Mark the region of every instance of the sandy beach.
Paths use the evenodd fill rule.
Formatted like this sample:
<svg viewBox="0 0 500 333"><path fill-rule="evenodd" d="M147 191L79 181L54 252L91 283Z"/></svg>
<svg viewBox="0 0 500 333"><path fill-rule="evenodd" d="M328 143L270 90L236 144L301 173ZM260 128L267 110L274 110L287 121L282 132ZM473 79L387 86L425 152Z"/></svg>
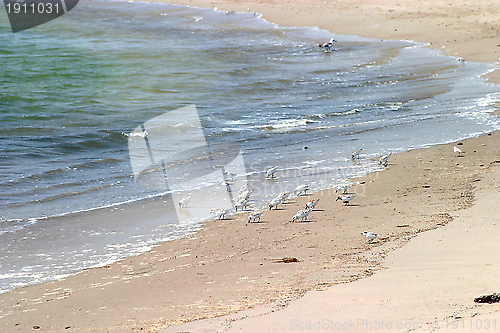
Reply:
<svg viewBox="0 0 500 333"><path fill-rule="evenodd" d="M333 190L292 200L280 210L265 211L261 223L246 223L246 213L232 219L211 222L192 237L162 244L149 253L124 260L102 268L87 270L62 280L20 289L0 295L0 330L4 332L25 332L37 327L46 332L118 332L159 331L169 326L199 319L215 317L265 304L265 308L254 308L259 315L289 306L300 313L311 306L299 307L311 297L321 297L312 302L317 305L332 298L326 293L342 293L333 299L344 301L335 303L344 319L358 312L360 304L347 296L359 284L367 284L365 288L380 303L366 304L362 308L387 321L417 318L423 322L459 313L463 316L499 309L497 305L487 305L479 309L471 304L470 294L492 293L497 290L498 262L495 251L498 224L492 207L498 195L499 132L463 141L464 157L458 157L453 153L452 144L417 150L392 156L388 169L357 180L363 183L353 189L359 194L348 207L337 201ZM437 261L423 270L439 290L446 284L446 291L453 296L444 303L438 300L448 294L428 292L435 300L420 295L414 298L405 289L413 285L408 275L420 271L419 267L405 268L407 251L425 263ZM455 252L439 252L440 238L444 237L460 249L472 248L466 263L485 263L482 267L454 264ZM290 223L291 216L311 197L321 200L306 223ZM410 242L420 232L435 229L446 236L435 235L425 242L418 237ZM364 230L383 234L372 243L359 234ZM451 269L457 276L456 280L441 280L442 272ZM467 235L466 244L453 242L453 232ZM478 195L487 200L486 208L472 206ZM276 315L283 313L281 325L288 325L287 312L277 311ZM275 322L271 317L266 330L274 332ZM281 258L297 258L297 262L279 263ZM406 303L405 318L398 315L402 305ZM475 226L483 232L469 238ZM254 331L254 323L249 323L244 331ZM387 288L391 290L387 300L382 295ZM173 326L173 331L192 329ZM204 327L205 323L193 322L196 327ZM394 280L402 283L395 289ZM425 307L414 313L423 302ZM382 274L393 275L386 280Z"/></svg>
<svg viewBox="0 0 500 333"><path fill-rule="evenodd" d="M0 295L0 332L209 332L216 331L261 332L294 331L305 329L320 331L313 323L328 319L335 330L335 324L363 320L352 331L371 331L366 323L403 323L402 327L384 328L396 331L407 331L406 323L424 323L420 330L429 331L439 328L457 332L477 331L478 322L500 325L499 304L476 305L473 297L499 292L498 229L500 225L495 209L500 200L500 133L496 132L456 143L415 150L391 156L386 170L355 180L360 183L349 190L356 195L348 207L337 200L335 189L295 198L277 210L265 210L260 223L247 223L247 213L208 223L191 237L161 244L148 253L120 261L101 268L86 270L58 281L22 288ZM500 27L497 15L500 3L493 1L418 1L303 1L299 3L283 1L229 1L177 0L177 4L261 13L269 21L290 26L318 26L336 33L388 39L408 39L425 42L449 55L463 58L467 61L498 62ZM310 200L318 198L319 203L305 222L291 222L291 217ZM382 234L372 242L360 235L364 230ZM124 214L142 214L144 207L131 206ZM498 71L489 75L491 82L500 82ZM458 157L453 151L454 145L466 152ZM107 212L86 218L102 218ZM155 212L153 203L148 211Z"/></svg>

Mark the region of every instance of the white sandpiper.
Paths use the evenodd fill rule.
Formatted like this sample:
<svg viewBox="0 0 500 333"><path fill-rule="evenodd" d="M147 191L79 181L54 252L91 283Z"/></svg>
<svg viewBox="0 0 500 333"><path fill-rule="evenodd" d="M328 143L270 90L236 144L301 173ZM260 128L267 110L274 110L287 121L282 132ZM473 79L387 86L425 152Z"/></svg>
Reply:
<svg viewBox="0 0 500 333"><path fill-rule="evenodd" d="M239 200L234 206L236 211L238 211L238 209L240 209L242 210L247 208L249 204L248 199L242 199L244 200Z"/></svg>
<svg viewBox="0 0 500 333"><path fill-rule="evenodd" d="M315 200L308 201L305 206L305 209L314 209L316 205L320 200L319 198Z"/></svg>
<svg viewBox="0 0 500 333"><path fill-rule="evenodd" d="M272 207L275 207L275 209L278 209L281 204L283 203L283 199L281 198L276 198L272 199L268 206L269 206L269 209L272 210Z"/></svg>
<svg viewBox="0 0 500 333"><path fill-rule="evenodd" d="M187 205L189 201L191 198L191 196L186 196L188 197L184 197L179 200L178 204L180 208L187 208Z"/></svg>
<svg viewBox="0 0 500 333"><path fill-rule="evenodd" d="M299 219L302 219L302 221L306 221L305 220L310 213L311 213L312 209L312 208L310 209L304 209L297 212L292 218L292 222L294 222Z"/></svg>
<svg viewBox="0 0 500 333"><path fill-rule="evenodd" d="M220 182L221 184L223 183L227 186L232 185L237 174L232 172L224 171L223 173L224 179Z"/></svg>
<svg viewBox="0 0 500 333"><path fill-rule="evenodd" d="M282 192L274 198L279 199L283 200L282 201L282 203L286 203L287 199L290 197L291 193L290 191L284 191L286 192Z"/></svg>
<svg viewBox="0 0 500 333"><path fill-rule="evenodd" d="M252 188L251 190L247 190L239 194L238 199L237 197L237 201L240 201L249 199L251 195L254 191Z"/></svg>
<svg viewBox="0 0 500 333"><path fill-rule="evenodd" d="M373 240L379 236L381 236L380 234L376 234L371 232L364 231L360 234L366 237L368 240L369 238L369 242L373 241Z"/></svg>
<svg viewBox="0 0 500 333"><path fill-rule="evenodd" d="M345 184L343 185L337 185L336 188L336 193L340 191L343 191L343 194L346 194L348 189L354 185L352 184Z"/></svg>
<svg viewBox="0 0 500 333"><path fill-rule="evenodd" d="M342 200L342 201L345 205L349 205L349 202L357 195L353 194L351 195L342 195L338 196L338 199L337 197L336 201L341 200Z"/></svg>
<svg viewBox="0 0 500 333"><path fill-rule="evenodd" d="M298 196L302 195L302 193L306 195L307 195L307 191L310 190L310 186L306 184L302 184L304 185L300 185L295 188L295 194Z"/></svg>
<svg viewBox="0 0 500 333"><path fill-rule="evenodd" d="M275 172L279 169L277 168L279 167L275 166L271 168L266 171L266 178L269 179L274 179L274 176Z"/></svg>
<svg viewBox="0 0 500 333"><path fill-rule="evenodd" d="M453 149L454 153L457 154L458 157L461 157L464 152L460 149L458 147L454 146Z"/></svg>
<svg viewBox="0 0 500 333"><path fill-rule="evenodd" d="M261 218L263 211L256 211L251 213L250 214L248 217L248 222L254 222L258 219L259 223Z"/></svg>
<svg viewBox="0 0 500 333"><path fill-rule="evenodd" d="M217 209L213 208L212 210L211 208L210 214L216 215L215 216L216 218L220 220L224 218L225 218L225 216L229 211L229 209L219 208Z"/></svg>
<svg viewBox="0 0 500 333"><path fill-rule="evenodd" d="M248 190L249 190L249 188L248 183L245 183L239 190L239 192L240 194Z"/></svg>
<svg viewBox="0 0 500 333"><path fill-rule="evenodd" d="M379 162L378 160L379 165L386 166L388 165L388 161L389 157L393 154L391 153L387 153L389 154L386 154L379 159Z"/></svg>

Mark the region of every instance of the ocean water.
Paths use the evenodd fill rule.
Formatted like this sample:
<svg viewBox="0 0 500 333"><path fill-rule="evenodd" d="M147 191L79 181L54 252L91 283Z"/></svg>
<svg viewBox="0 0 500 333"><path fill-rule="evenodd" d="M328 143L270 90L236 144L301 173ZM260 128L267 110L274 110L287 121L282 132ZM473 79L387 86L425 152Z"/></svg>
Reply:
<svg viewBox="0 0 500 333"><path fill-rule="evenodd" d="M256 190L251 202L253 208L262 207L277 193L308 182L315 191L347 182L347 178L380 169L372 159L388 152L401 152L479 135L500 129L499 117L489 114L500 97L498 86L485 81L480 76L498 68L496 64L464 62L412 41L381 40L339 35L313 28L283 28L267 22L252 13L236 13L159 4L86 0L58 20L14 35L10 30L5 10L0 10L0 292L59 278L85 268L97 266L146 251L159 242L182 237L200 228L205 220L211 218L208 207L230 206L234 197L227 189L237 190L244 182ZM145 129L166 117L176 126L184 124L197 133L194 141L213 150L218 145L229 149L224 158L204 160L211 162L212 177L200 182L194 175L191 182L179 181L171 173L168 183L156 188L140 185L134 177L132 144L155 139ZM201 158L181 155L187 149L186 140L174 142L164 136L160 146L166 147L188 166ZM179 210L176 198L192 194L207 198L207 205L192 199L188 210ZM221 169L212 168L215 162L236 164L233 182L229 185ZM322 52L316 45L334 36L338 42L333 52ZM264 170L278 166L277 180L265 180ZM352 163L350 152L361 148L363 153L359 162ZM211 196L213 188L222 186L221 196ZM189 115L174 110L191 110Z"/></svg>

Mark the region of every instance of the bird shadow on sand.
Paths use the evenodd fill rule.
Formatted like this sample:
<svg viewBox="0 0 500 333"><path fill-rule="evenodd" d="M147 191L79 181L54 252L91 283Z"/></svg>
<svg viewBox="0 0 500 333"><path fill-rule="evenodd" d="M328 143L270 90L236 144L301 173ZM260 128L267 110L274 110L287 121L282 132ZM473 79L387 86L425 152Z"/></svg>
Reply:
<svg viewBox="0 0 500 333"><path fill-rule="evenodd" d="M305 220L301 221L292 221L292 223L311 223L316 221L313 220Z"/></svg>

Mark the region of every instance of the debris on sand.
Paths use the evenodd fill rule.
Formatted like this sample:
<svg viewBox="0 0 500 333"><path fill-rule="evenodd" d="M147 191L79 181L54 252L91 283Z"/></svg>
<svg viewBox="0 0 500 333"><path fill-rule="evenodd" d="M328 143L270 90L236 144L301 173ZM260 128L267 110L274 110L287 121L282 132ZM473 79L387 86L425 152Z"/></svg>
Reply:
<svg viewBox="0 0 500 333"><path fill-rule="evenodd" d="M500 301L500 294L498 293L494 293L489 295L484 295L480 297L475 298L474 301L474 302L479 303L486 303L490 304L495 303L499 303Z"/></svg>

